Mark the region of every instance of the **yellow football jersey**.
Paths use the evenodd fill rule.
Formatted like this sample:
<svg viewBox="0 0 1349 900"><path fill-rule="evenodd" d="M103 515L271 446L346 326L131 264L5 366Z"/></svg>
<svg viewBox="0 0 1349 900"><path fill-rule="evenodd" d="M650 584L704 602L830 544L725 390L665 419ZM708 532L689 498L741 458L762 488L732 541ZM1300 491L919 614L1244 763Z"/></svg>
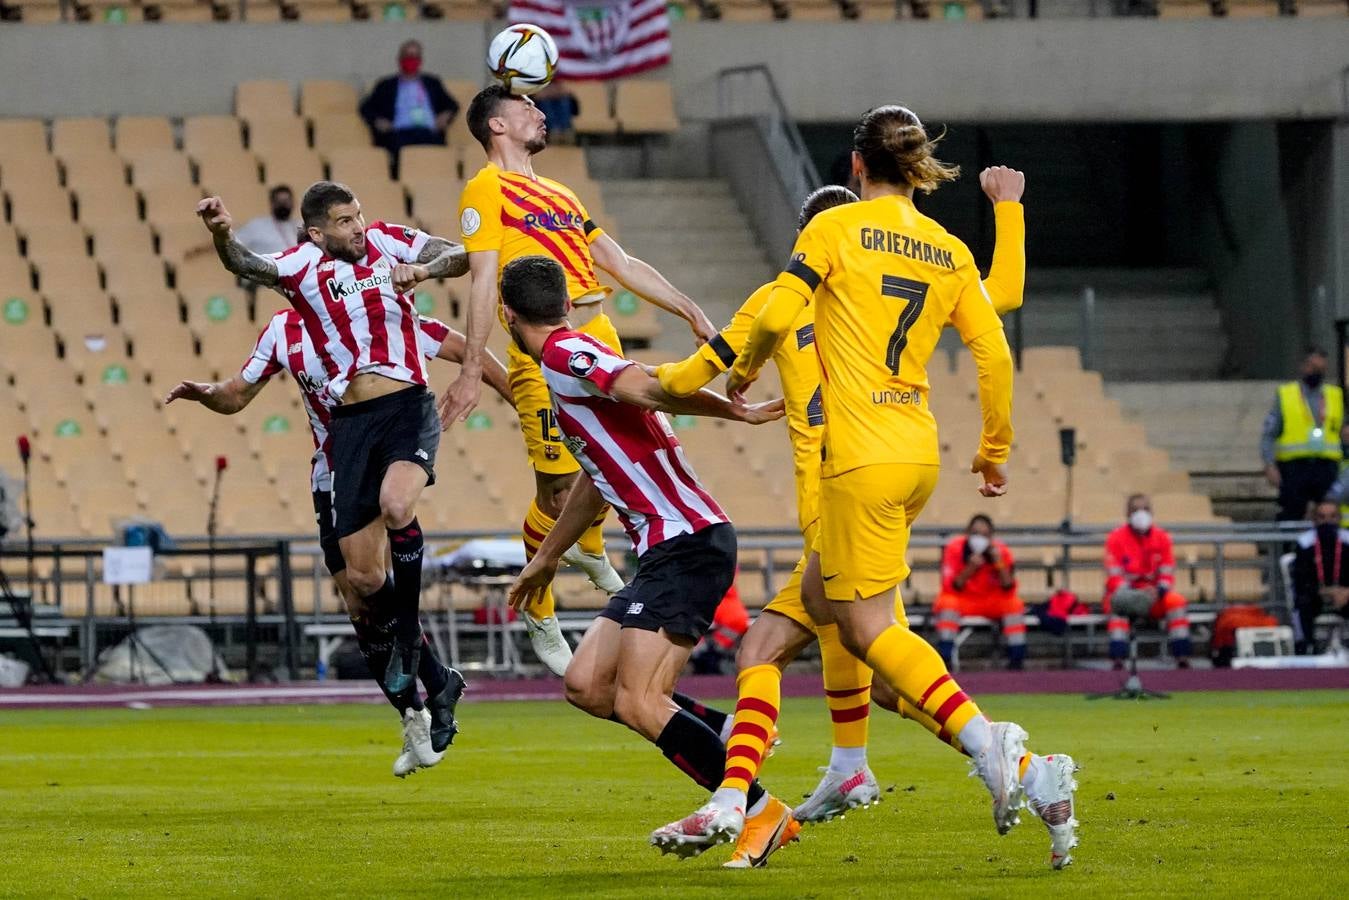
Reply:
<svg viewBox="0 0 1349 900"><path fill-rule="evenodd" d="M816 357L813 309L807 308L797 317L787 338L778 348L773 357L781 380L793 457L799 523L803 531L819 517L818 498L824 418L821 396L819 365ZM696 352L720 371L729 369L744 346L756 317L768 301L774 286L770 283L758 288L735 313L730 323Z"/></svg>
<svg viewBox="0 0 1349 900"><path fill-rule="evenodd" d="M464 246L470 252L495 250L499 252L498 274L511 261L522 256L544 255L555 259L565 270L570 300L604 291L596 276L590 245L604 233L591 219L584 206L570 189L555 181L540 176L532 179L522 174L505 171L489 162L465 186L460 199L460 228Z"/></svg>
<svg viewBox="0 0 1349 900"><path fill-rule="evenodd" d="M983 287L970 250L936 222L918 212L908 197L887 196L832 208L816 216L799 235L790 264L774 283L774 306L780 289L791 293L784 299L813 305L825 421L823 473L826 477L865 465L895 463L939 465L937 425L928 405L927 363L948 320L968 343L995 331L1003 328ZM760 365L767 351L752 338L734 367L741 376ZM1011 442L1010 422L997 422L996 444L986 449L994 461L1002 461ZM1009 399L1011 384L989 386Z"/></svg>

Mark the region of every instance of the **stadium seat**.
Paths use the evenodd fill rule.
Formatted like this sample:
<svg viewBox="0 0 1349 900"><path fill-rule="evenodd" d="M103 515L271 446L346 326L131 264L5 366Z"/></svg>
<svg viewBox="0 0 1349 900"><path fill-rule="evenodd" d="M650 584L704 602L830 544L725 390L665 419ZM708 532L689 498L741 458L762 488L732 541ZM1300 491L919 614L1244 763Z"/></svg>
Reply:
<svg viewBox="0 0 1349 900"><path fill-rule="evenodd" d="M235 116L205 115L186 117L183 122L183 151L195 159L234 150L244 150L243 139L242 122Z"/></svg>
<svg viewBox="0 0 1349 900"><path fill-rule="evenodd" d="M613 114L611 93L608 83L602 82L579 81L567 83L567 88L577 100L578 111L573 120L574 129L579 135L612 135L618 131L618 123Z"/></svg>
<svg viewBox="0 0 1349 900"><path fill-rule="evenodd" d="M387 180L389 159L387 152L380 148L369 145L368 140L363 144L355 145L337 146L322 152L329 168L329 176L332 180L352 185L363 185L367 181L373 179Z"/></svg>
<svg viewBox="0 0 1349 900"><path fill-rule="evenodd" d="M841 9L839 3L834 0L789 0L790 19L800 21L838 21L841 17Z"/></svg>
<svg viewBox="0 0 1349 900"><path fill-rule="evenodd" d="M330 113L314 116L310 119L314 147L328 157L335 151L349 149L373 149L370 132L364 121L353 113ZM379 149L386 171L388 166L388 153Z"/></svg>
<svg viewBox="0 0 1349 900"><path fill-rule="evenodd" d="M243 120L282 118L295 116L295 99L289 82L278 80L253 80L238 83L235 88L234 105L234 115Z"/></svg>
<svg viewBox="0 0 1349 900"><path fill-rule="evenodd" d="M255 154L240 147L234 147L224 150L204 150L192 156L197 169L197 180L206 193L220 195L228 201L224 186L250 182L260 186L261 168Z"/></svg>
<svg viewBox="0 0 1349 900"><path fill-rule="evenodd" d="M147 225L141 224L137 226L124 228L107 237L96 236L100 250L100 264L103 271L105 288L110 295L117 297L148 291L158 292L166 287L166 274L162 262L150 252L146 253L145 246L153 244L153 237Z"/></svg>
<svg viewBox="0 0 1349 900"><path fill-rule="evenodd" d="M399 169L399 178L405 182L426 182L438 179L456 181L460 178L460 162L459 155L453 148L433 146L414 146L405 148L400 152Z"/></svg>
<svg viewBox="0 0 1349 900"><path fill-rule="evenodd" d="M325 179L324 168L322 160L316 151L299 146L284 151L276 150L258 152L263 166L264 182L269 185L288 184L299 198L312 183Z"/></svg>
<svg viewBox="0 0 1349 900"><path fill-rule="evenodd" d="M254 117L246 119L249 149L261 158L273 155L284 155L305 150L309 147L307 128L304 120L293 115L277 115L270 118Z"/></svg>
<svg viewBox="0 0 1349 900"><path fill-rule="evenodd" d="M181 226L197 220L195 209L203 194L199 188L190 184L163 184L145 188L140 191L146 221L158 230L161 225ZM197 223L196 228L201 229L201 225Z"/></svg>
<svg viewBox="0 0 1349 900"><path fill-rule="evenodd" d="M314 79L302 81L300 88L299 109L300 114L308 118L337 114L355 114L359 102L356 89L351 83L343 81Z"/></svg>
<svg viewBox="0 0 1349 900"><path fill-rule="evenodd" d="M408 221L407 201L402 186L398 183L388 179L382 180L371 178L361 183L359 187L352 186L367 222L382 221L402 224Z"/></svg>
<svg viewBox="0 0 1349 900"><path fill-rule="evenodd" d="M122 116L117 119L115 125L115 148L124 158L138 156L145 151L154 150L172 150L175 146L172 125L168 117L146 116Z"/></svg>
<svg viewBox="0 0 1349 900"><path fill-rule="evenodd" d="M0 184L4 183L6 163L15 160L24 160L46 156L48 151L48 143L46 126L41 119L0 118Z"/></svg>
<svg viewBox="0 0 1349 900"><path fill-rule="evenodd" d="M176 149L147 149L125 157L131 164L131 181L139 188L176 184L191 184L193 179L188 157Z"/></svg>
<svg viewBox="0 0 1349 900"><path fill-rule="evenodd" d="M59 157L64 176L64 184L69 188L98 188L108 185L119 185L127 183L127 165L124 160L109 150L99 149L89 152L68 154Z"/></svg>
<svg viewBox="0 0 1349 900"><path fill-rule="evenodd" d="M403 181L412 200L412 215L419 221L424 223L436 221L452 221L457 219L459 198L464 185L455 178L447 178L413 179L405 177Z"/></svg>
<svg viewBox="0 0 1349 900"><path fill-rule="evenodd" d="M79 221L86 229L104 228L106 233L116 228L140 225L139 200L134 190L125 184L99 186L83 186L72 191Z"/></svg>
<svg viewBox="0 0 1349 900"><path fill-rule="evenodd" d="M80 117L53 119L51 148L54 155L63 158L70 155L80 155L103 151L111 153L112 147L108 119L101 117Z"/></svg>

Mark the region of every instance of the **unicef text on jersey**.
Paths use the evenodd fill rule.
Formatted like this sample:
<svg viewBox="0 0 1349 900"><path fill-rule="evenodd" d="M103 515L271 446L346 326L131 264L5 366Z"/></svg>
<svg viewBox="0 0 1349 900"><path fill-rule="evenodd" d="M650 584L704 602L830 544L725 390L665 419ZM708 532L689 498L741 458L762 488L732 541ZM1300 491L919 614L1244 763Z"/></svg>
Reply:
<svg viewBox="0 0 1349 900"><path fill-rule="evenodd" d="M888 390L871 392L871 402L875 405L922 406L922 394L916 389L900 391Z"/></svg>

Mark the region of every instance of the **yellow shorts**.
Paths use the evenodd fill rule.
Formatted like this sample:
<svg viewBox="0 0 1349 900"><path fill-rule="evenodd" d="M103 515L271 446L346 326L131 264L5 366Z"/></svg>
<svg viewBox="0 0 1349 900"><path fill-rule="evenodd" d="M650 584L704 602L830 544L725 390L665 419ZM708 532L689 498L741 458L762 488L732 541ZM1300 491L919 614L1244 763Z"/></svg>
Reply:
<svg viewBox="0 0 1349 900"><path fill-rule="evenodd" d="M802 594L803 573L810 556L818 551L819 522L815 520L808 525L804 533L805 543L803 555L796 565L788 581L762 609L785 616L808 630L815 632L818 628L804 605ZM894 611L897 622L903 627L909 627L900 589L896 586Z"/></svg>
<svg viewBox="0 0 1349 900"><path fill-rule="evenodd" d="M508 352L508 379L513 392L519 422L531 465L537 472L554 475L568 474L579 470L579 465L564 446L556 422L547 386L537 363L512 344ZM601 313L576 330L593 336L621 354L621 343L612 322L605 313Z"/></svg>
<svg viewBox="0 0 1349 900"><path fill-rule="evenodd" d="M873 597L899 586L911 571L905 559L910 530L938 482L938 465L879 464L864 466L821 480L821 518L818 545L826 598L844 601Z"/></svg>

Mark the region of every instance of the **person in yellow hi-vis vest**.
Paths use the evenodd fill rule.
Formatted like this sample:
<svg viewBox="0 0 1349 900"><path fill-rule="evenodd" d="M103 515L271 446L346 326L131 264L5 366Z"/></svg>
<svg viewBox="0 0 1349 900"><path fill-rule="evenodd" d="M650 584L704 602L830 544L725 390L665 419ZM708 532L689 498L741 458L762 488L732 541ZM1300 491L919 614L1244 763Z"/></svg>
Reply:
<svg viewBox="0 0 1349 900"><path fill-rule="evenodd" d="M1343 457L1341 430L1344 424L1344 397L1341 387L1324 384L1328 363L1326 351L1311 347L1303 357L1299 380L1280 385L1262 431L1261 450L1267 480L1279 490L1279 521L1295 521L1308 519L1308 507L1324 498L1337 478Z"/></svg>

